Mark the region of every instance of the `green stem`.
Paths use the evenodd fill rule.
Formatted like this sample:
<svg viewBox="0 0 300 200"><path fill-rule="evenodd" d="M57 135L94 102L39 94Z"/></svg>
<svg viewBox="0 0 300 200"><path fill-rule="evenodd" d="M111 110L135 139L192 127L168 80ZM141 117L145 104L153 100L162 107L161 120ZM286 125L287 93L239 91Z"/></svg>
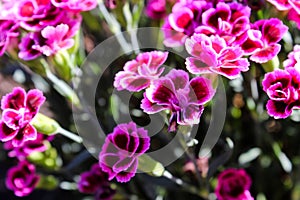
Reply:
<svg viewBox="0 0 300 200"><path fill-rule="evenodd" d="M137 28L138 21L134 20L132 14L130 10L130 7L128 2L126 2L123 8L124 17L125 17L127 23L127 27L126 28L130 35L131 39L132 46L136 54L138 54L140 52L139 49L139 45L137 37L137 32L136 28Z"/></svg>
<svg viewBox="0 0 300 200"><path fill-rule="evenodd" d="M184 182L180 179L175 177L169 172L165 170L163 174L164 177L170 180L175 183L181 187L186 191L187 191L192 194L194 194L201 197L202 198L206 199L208 198L200 194L200 190L198 188Z"/></svg>
<svg viewBox="0 0 300 200"><path fill-rule="evenodd" d="M81 143L83 142L83 139L79 136L71 132L60 127L57 132L58 133L74 141L74 142Z"/></svg>
<svg viewBox="0 0 300 200"><path fill-rule="evenodd" d="M53 87L62 95L69 99L74 105L78 106L81 104L77 95L69 85L65 82L56 77L50 70L48 63L43 59L41 59L41 63L44 67L46 75L47 78L53 83Z"/></svg>
<svg viewBox="0 0 300 200"><path fill-rule="evenodd" d="M102 15L109 26L112 33L114 33L120 45L124 52L130 52L132 48L131 47L127 42L123 35L124 34L120 34L121 32L121 27L117 20L116 20L114 16L109 13L104 4L102 1L99 1L98 6L99 9L102 14Z"/></svg>

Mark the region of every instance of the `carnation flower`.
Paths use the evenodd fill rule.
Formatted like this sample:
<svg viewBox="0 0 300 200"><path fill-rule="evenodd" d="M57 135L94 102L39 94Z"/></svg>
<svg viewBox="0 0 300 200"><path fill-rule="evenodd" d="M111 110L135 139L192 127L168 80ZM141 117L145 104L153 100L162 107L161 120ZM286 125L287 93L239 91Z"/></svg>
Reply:
<svg viewBox="0 0 300 200"><path fill-rule="evenodd" d="M59 8L67 9L71 11L76 12L88 11L94 9L97 5L97 0L62 0L64 1L58 0L51 0L51 3L55 6Z"/></svg>
<svg viewBox="0 0 300 200"><path fill-rule="evenodd" d="M290 9L292 10L289 10L287 18L290 20L295 22L299 30L300 28L300 13L297 13L294 9Z"/></svg>
<svg viewBox="0 0 300 200"><path fill-rule="evenodd" d="M147 3L145 10L146 15L151 18L154 19L161 19L165 16L166 12L166 0L148 0Z"/></svg>
<svg viewBox="0 0 300 200"><path fill-rule="evenodd" d="M154 51L150 52L140 53L135 60L132 60L125 63L124 70L117 73L115 77L114 86L117 90L123 90L125 89L131 91L140 91L148 87L152 81L156 79L161 75L164 70L161 66L166 60L168 56L168 52Z"/></svg>
<svg viewBox="0 0 300 200"><path fill-rule="evenodd" d="M111 179L116 178L118 182L128 182L135 174L137 170L138 166L138 157L143 154L149 149L150 145L150 139L146 130L142 128L137 128L137 125L133 122L126 124L120 124L114 128L113 132L109 134L106 138L105 142L99 155L99 161L101 169L108 174L108 180L113 180Z"/></svg>
<svg viewBox="0 0 300 200"><path fill-rule="evenodd" d="M266 0L275 6L279 11L283 11L291 9L290 0Z"/></svg>
<svg viewBox="0 0 300 200"><path fill-rule="evenodd" d="M215 193L216 193L218 200L254 200L249 191L251 184L251 180L248 174L242 169L227 169L222 172L218 177L218 182Z"/></svg>
<svg viewBox="0 0 300 200"><path fill-rule="evenodd" d="M19 33L18 31L19 25L16 21L12 20L0 20L0 56L2 56L4 54L10 43L11 39L16 37L20 34Z"/></svg>
<svg viewBox="0 0 300 200"><path fill-rule="evenodd" d="M169 122L169 131L175 131L178 124L183 125L189 125L198 124L200 120L200 117L204 109L203 105L210 100L213 96L215 92L211 84L210 80L202 77L197 77L189 81L188 73L182 70L177 70L173 69L164 77L162 77L156 81L148 88L144 94L144 99L142 100L141 107L145 113L151 114L159 112L163 110L167 110L171 111L171 116Z"/></svg>
<svg viewBox="0 0 300 200"><path fill-rule="evenodd" d="M262 83L263 89L267 94L270 99L267 104L267 110L269 115L277 119L280 118L286 118L291 115L293 109L300 109L300 102L299 98L300 90L300 73L294 68L288 68L285 70L276 70L272 72L266 74L264 79Z"/></svg>
<svg viewBox="0 0 300 200"><path fill-rule="evenodd" d="M103 172L100 167L98 163L97 163L92 166L90 171L85 172L80 175L80 179L78 183L78 187L79 191L83 193L92 194L94 193L101 187L109 184L108 180L108 176L107 173Z"/></svg>
<svg viewBox="0 0 300 200"><path fill-rule="evenodd" d="M29 163L26 161L21 161L17 166L10 168L7 174L6 181L6 185L9 189L14 191L15 195L21 197L29 195L35 188L39 180L39 176L37 175L36 174L34 165Z"/></svg>
<svg viewBox="0 0 300 200"><path fill-rule="evenodd" d="M179 46L184 44L186 38L194 34L195 30L201 23L202 17L202 13L206 10L212 7L212 4L207 2L203 0L197 1L192 1L188 0L186 1L180 1L175 4L172 9L172 13L168 16L162 28L163 33L165 38L164 43L167 46L172 47Z"/></svg>
<svg viewBox="0 0 300 200"><path fill-rule="evenodd" d="M35 140L31 140L24 142L21 146L15 147L12 145L12 141L9 141L4 144L4 148L5 150L9 150L8 156L11 157L15 157L19 159L20 160L25 160L26 158L26 157L35 152L42 152L46 151L48 147L47 146L45 143L45 141L50 139L52 137L49 137L43 134L39 133L37 133L37 137Z"/></svg>
<svg viewBox="0 0 300 200"><path fill-rule="evenodd" d="M51 26L46 27L41 31L41 35L45 38L45 45L34 45L32 48L36 49L43 53L44 55L49 56L54 54L61 50L63 50L71 48L74 44L74 40L68 37L69 26L65 24L60 24L55 27Z"/></svg>
<svg viewBox="0 0 300 200"><path fill-rule="evenodd" d="M30 90L27 94L21 87L16 87L13 91L2 98L1 106L2 111L3 109L2 118L0 122L0 140L3 142L12 141L12 145L16 147L22 145L26 141L30 140L34 140L37 138L37 134L36 130L30 123L35 116L38 112L40 107L43 103L45 101L45 97L43 96L42 92L36 89Z"/></svg>
<svg viewBox="0 0 300 200"><path fill-rule="evenodd" d="M281 45L277 43L282 39L283 35L288 31L288 27L283 24L281 20L275 18L271 18L266 20L265 19L254 22L252 29L247 32L247 38L241 46L244 51L246 55L251 55L250 60L259 63L264 63L270 60L276 56L279 52L281 48Z"/></svg>
<svg viewBox="0 0 300 200"><path fill-rule="evenodd" d="M286 59L283 63L283 64L285 68L294 67L299 70L300 70L300 45L295 45L293 51L288 54L288 59Z"/></svg>
<svg viewBox="0 0 300 200"><path fill-rule="evenodd" d="M186 60L186 66L189 72L195 74L212 73L217 73L226 77L230 79L234 79L240 75L240 72L244 72L248 70L249 64L246 58L242 58L243 52L240 47L228 47L224 39L217 36L211 36L209 37L203 34L194 34L191 38L186 40L186 48L189 54L190 54L194 57L188 57Z"/></svg>
<svg viewBox="0 0 300 200"><path fill-rule="evenodd" d="M250 8L241 4L237 3L232 3L228 4L221 2L216 5L216 8L211 8L206 11L202 15L202 25L201 25L195 29L195 33L202 33L208 35L208 36L213 35L217 35L223 38L229 44L235 43L235 45L239 45L237 38L247 31L250 27L250 23L249 19L250 15Z"/></svg>

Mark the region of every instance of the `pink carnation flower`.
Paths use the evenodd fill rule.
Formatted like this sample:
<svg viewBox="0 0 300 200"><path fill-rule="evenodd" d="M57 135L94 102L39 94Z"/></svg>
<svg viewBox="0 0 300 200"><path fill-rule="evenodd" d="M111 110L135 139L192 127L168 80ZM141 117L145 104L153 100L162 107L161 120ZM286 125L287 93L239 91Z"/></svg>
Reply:
<svg viewBox="0 0 300 200"><path fill-rule="evenodd" d="M204 11L212 7L212 4L207 2L203 0L197 1L187 0L183 0L178 2L174 5L172 9L172 13L168 16L162 28L165 38L164 43L166 46L173 47L182 45L187 37L193 35L195 28L201 24L202 14Z"/></svg>
<svg viewBox="0 0 300 200"><path fill-rule="evenodd" d="M120 124L114 128L113 132L109 134L106 138L105 142L99 155L99 161L101 169L108 174L108 180L113 180L111 179L116 178L118 182L128 182L135 174L137 170L138 166L138 157L143 154L149 149L150 145L150 138L146 130L142 128L137 128L137 125L133 122L126 124Z"/></svg>
<svg viewBox="0 0 300 200"><path fill-rule="evenodd" d="M290 9L292 10L289 10L287 18L290 20L295 22L299 30L300 28L300 13L297 13L294 9Z"/></svg>
<svg viewBox="0 0 300 200"><path fill-rule="evenodd" d="M97 0L51 0L51 3L55 6L59 8L67 9L71 11L76 12L88 11L94 9L97 5Z"/></svg>
<svg viewBox="0 0 300 200"><path fill-rule="evenodd" d="M294 67L300 71L300 45L295 45L293 51L288 54L288 59L283 62L284 67L286 68L290 67Z"/></svg>
<svg viewBox="0 0 300 200"><path fill-rule="evenodd" d="M135 60L132 60L125 63L124 70L117 73L115 77L114 86L117 90L123 90L125 89L131 91L140 91L148 87L152 81L156 79L161 75L164 70L161 66L166 60L168 56L168 52L154 51L150 52L140 53Z"/></svg>
<svg viewBox="0 0 300 200"><path fill-rule="evenodd" d="M46 27L41 31L41 35L45 38L45 45L41 46L33 46L32 48L36 49L43 53L44 55L49 56L54 54L61 50L63 50L71 48L74 44L74 40L68 37L69 26L65 24L60 24L55 27L51 26Z"/></svg>
<svg viewBox="0 0 300 200"><path fill-rule="evenodd" d="M43 103L45 101L45 97L43 96L42 92L36 89L31 90L26 94L23 88L17 87L11 92L13 93L8 94L2 98L1 105L1 109L3 110L2 117L0 124L0 140L3 142L12 141L12 145L16 147L23 145L23 143L29 140L34 140L37 138L37 134L36 130L30 123L35 116L38 112L40 107Z"/></svg>
<svg viewBox="0 0 300 200"><path fill-rule="evenodd" d="M227 169L222 172L218 177L218 183L215 192L217 196L218 200L254 200L249 191L251 184L251 180L248 174L242 169Z"/></svg>
<svg viewBox="0 0 300 200"><path fill-rule="evenodd" d="M221 2L216 5L216 8L211 8L206 11L202 14L202 25L201 25L195 29L195 33L202 33L208 35L217 35L225 39L227 44L238 43L235 45L241 45L237 42L237 38L247 31L250 27L250 23L249 19L251 11L249 7L238 3L232 3L228 4Z"/></svg>
<svg viewBox="0 0 300 200"><path fill-rule="evenodd" d="M275 6L279 11L285 11L291 9L290 0L266 0Z"/></svg>
<svg viewBox="0 0 300 200"><path fill-rule="evenodd" d="M11 190L13 190L15 195L19 197L21 197L29 195L35 188L39 180L39 176L37 175L36 174L35 170L35 166L31 164L26 161L21 161L17 166L13 167L8 171L6 179L6 186Z"/></svg>
<svg viewBox="0 0 300 200"><path fill-rule="evenodd" d="M19 34L18 30L19 26L19 25L16 21L10 20L0 20L0 56L2 56L5 52L7 48L8 48L12 38L16 38Z"/></svg>
<svg viewBox="0 0 300 200"><path fill-rule="evenodd" d="M270 60L276 56L280 52L281 47L278 43L282 38L284 34L288 31L288 27L283 24L282 21L276 18L266 19L260 20L254 23L252 29L247 32L247 38L241 46L244 51L246 55L251 55L250 60L259 63L264 63Z"/></svg>
<svg viewBox="0 0 300 200"><path fill-rule="evenodd" d="M238 77L240 73L248 70L249 64L246 58L242 58L243 52L240 47L228 47L224 39L217 36L211 36L209 37L203 34L194 34L191 38L186 40L186 48L189 54L190 54L194 57L188 57L186 60L186 66L189 72L195 74L212 73L217 73L231 79Z"/></svg>
<svg viewBox="0 0 300 200"><path fill-rule="evenodd" d="M173 69L164 77L162 77L154 82L146 91L144 94L144 99L142 100L141 107L145 113L151 114L159 112L163 110L167 110L171 111L171 116L169 120L169 131L176 131L178 124L183 125L189 125L198 124L200 120L200 117L203 111L205 103L211 100L215 92L212 87L211 83L208 79L201 77L197 77L189 81L188 73L182 70L177 70Z"/></svg>
<svg viewBox="0 0 300 200"><path fill-rule="evenodd" d="M262 81L263 89L267 94L270 99L267 104L267 108L268 114L276 119L282 118L286 118L291 115L293 109L300 109L300 101L299 97L300 93L300 72L293 68L288 68L285 70L276 70L272 72L266 74L264 80Z"/></svg>
<svg viewBox="0 0 300 200"><path fill-rule="evenodd" d="M15 7L17 10L16 14L16 18L20 21L20 26L25 29L29 31L39 31L43 29L44 27L49 26L53 26L57 24L61 19L66 17L66 12L55 7L51 4L50 0L26 0L24 1L20 1L16 3Z"/></svg>
<svg viewBox="0 0 300 200"><path fill-rule="evenodd" d="M44 44L45 44L45 40L41 35L39 32L32 32L30 33L29 33L21 39L21 41L19 45L19 50L18 57L24 60L32 60L37 58L43 54L37 48L33 48Z"/></svg>
<svg viewBox="0 0 300 200"><path fill-rule="evenodd" d="M147 3L145 10L146 15L150 18L155 19L162 19L166 14L166 0L148 0Z"/></svg>
<svg viewBox="0 0 300 200"><path fill-rule="evenodd" d="M74 34L74 30L70 30L69 26L65 24L60 24L55 27L49 26L45 27L41 32L37 32L29 33L24 37L22 39L19 45L20 51L18 55L21 59L26 60L32 60L37 58L43 54L49 56L56 54L58 51L67 49L71 48L74 44L74 40L71 38Z"/></svg>
<svg viewBox="0 0 300 200"><path fill-rule="evenodd" d="M46 135L39 133L38 132L37 137L35 140L31 140L24 142L21 146L15 147L13 146L12 141L9 141L4 144L4 149L9 151L8 156L11 157L15 157L19 159L17 160L25 160L26 158L26 157L35 152L42 152L46 151L48 147L47 146L44 142L52 137L48 138Z"/></svg>

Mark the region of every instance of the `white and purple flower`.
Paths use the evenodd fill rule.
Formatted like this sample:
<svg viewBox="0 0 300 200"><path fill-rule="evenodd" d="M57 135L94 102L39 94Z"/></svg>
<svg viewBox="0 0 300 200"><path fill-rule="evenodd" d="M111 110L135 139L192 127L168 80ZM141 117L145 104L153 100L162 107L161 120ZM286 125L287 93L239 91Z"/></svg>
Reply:
<svg viewBox="0 0 300 200"><path fill-rule="evenodd" d="M158 78L163 73L164 69L162 65L166 60L168 56L168 52L154 51L150 52L140 53L136 58L136 59L126 62L123 71L118 72L115 77L114 86L117 90L122 90L126 89L127 90L136 92L146 88L150 85L152 81Z"/></svg>
<svg viewBox="0 0 300 200"><path fill-rule="evenodd" d="M141 107L145 113L151 114L159 112L163 110L167 110L171 111L171 116L169 122L169 131L175 131L178 124L183 125L189 125L198 124L202 113L204 108L204 104L211 100L215 92L211 84L210 80L202 77L197 77L189 81L188 73L182 70L177 70L173 69L165 76L157 80L148 88L144 94L144 97L142 101Z"/></svg>

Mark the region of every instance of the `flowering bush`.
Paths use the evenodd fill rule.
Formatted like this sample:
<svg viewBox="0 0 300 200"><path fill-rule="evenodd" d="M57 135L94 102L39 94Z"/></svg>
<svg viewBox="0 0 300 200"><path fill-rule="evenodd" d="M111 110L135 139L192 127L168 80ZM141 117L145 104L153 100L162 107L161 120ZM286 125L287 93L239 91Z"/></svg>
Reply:
<svg viewBox="0 0 300 200"><path fill-rule="evenodd" d="M190 199L231 200L300 199L298 171L299 159L298 145L300 138L297 126L300 121L300 49L299 40L300 18L300 3L296 0L150 0L143 1L103 0L0 0L0 95L1 99L0 122L1 160L0 187L1 199L93 199L102 200L125 199Z"/></svg>

